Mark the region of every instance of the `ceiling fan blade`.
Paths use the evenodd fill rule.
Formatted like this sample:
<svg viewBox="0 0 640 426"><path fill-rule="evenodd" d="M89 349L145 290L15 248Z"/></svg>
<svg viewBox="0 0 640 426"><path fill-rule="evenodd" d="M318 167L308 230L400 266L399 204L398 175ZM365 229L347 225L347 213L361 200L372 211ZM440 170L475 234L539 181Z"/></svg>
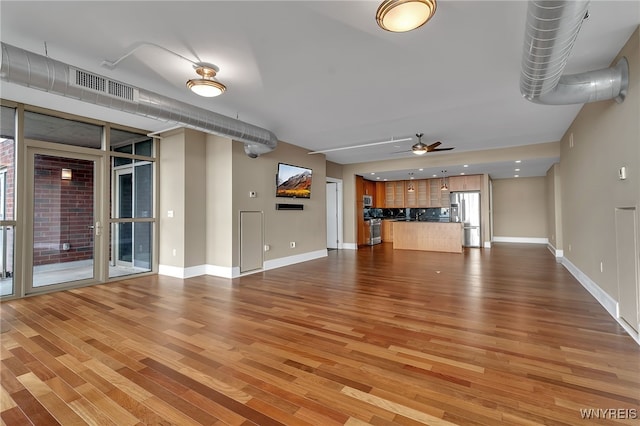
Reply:
<svg viewBox="0 0 640 426"><path fill-rule="evenodd" d="M430 150L432 150L442 144L440 143L442 142L438 141L431 144L426 147Z"/></svg>
<svg viewBox="0 0 640 426"><path fill-rule="evenodd" d="M444 151L453 150L454 148L455 147L452 147L448 148L438 148L432 149L429 151Z"/></svg>

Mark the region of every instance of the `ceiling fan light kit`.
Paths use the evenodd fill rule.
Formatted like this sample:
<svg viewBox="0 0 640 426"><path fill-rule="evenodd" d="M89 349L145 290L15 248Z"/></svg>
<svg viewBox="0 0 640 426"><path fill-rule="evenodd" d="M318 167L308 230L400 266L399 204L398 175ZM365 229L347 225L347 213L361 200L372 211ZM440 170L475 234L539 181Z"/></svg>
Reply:
<svg viewBox="0 0 640 426"><path fill-rule="evenodd" d="M188 88L199 96L208 97L213 97L221 95L222 93L226 91L226 86L214 79L215 76L219 70L216 66L203 64L195 67L195 72L203 78L188 80L186 84Z"/></svg>
<svg viewBox="0 0 640 426"><path fill-rule="evenodd" d="M435 13L437 5L436 0L384 0L377 9L376 20L379 26L386 31L395 32L405 32L413 30L420 27L430 20Z"/></svg>

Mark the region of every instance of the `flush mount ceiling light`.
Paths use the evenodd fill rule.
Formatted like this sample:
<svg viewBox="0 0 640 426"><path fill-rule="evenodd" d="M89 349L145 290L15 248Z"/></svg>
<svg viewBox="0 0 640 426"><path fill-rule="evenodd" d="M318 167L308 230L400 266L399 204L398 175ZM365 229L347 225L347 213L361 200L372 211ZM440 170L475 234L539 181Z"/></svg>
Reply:
<svg viewBox="0 0 640 426"><path fill-rule="evenodd" d="M385 0L379 5L376 15L376 20L379 26L383 29L392 32L406 32L417 28L425 24L435 13L437 5L435 0Z"/></svg>
<svg viewBox="0 0 640 426"><path fill-rule="evenodd" d="M195 72L203 78L188 80L186 84L188 88L198 95L205 97L213 97L218 96L226 90L226 86L213 79L219 70L217 67L209 64L201 64L195 67Z"/></svg>

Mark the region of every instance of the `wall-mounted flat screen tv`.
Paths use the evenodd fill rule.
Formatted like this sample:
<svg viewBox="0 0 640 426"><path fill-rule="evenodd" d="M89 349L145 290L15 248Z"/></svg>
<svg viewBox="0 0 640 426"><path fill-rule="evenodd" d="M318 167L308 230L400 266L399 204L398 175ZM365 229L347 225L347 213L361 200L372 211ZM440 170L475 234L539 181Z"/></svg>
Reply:
<svg viewBox="0 0 640 426"><path fill-rule="evenodd" d="M310 198L311 193L312 175L312 169L283 163L279 163L278 166L276 182L276 197L301 198Z"/></svg>

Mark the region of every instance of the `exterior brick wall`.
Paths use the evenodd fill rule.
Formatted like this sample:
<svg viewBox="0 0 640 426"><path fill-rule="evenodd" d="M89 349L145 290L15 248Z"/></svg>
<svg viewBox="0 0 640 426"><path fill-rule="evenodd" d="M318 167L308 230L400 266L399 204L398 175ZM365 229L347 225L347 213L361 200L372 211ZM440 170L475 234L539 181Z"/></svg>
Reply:
<svg viewBox="0 0 640 426"><path fill-rule="evenodd" d="M11 139L4 139L0 138L0 167L6 167L6 182L5 205L5 218L0 217L0 220L14 220L14 185L15 167L14 163L15 159L15 142Z"/></svg>
<svg viewBox="0 0 640 426"><path fill-rule="evenodd" d="M35 159L34 242L34 266L92 259L94 239L91 227L94 223L94 172L93 162L84 160L75 160L41 155L37 155ZM68 168L72 170L72 180L61 180L61 168ZM64 249L64 243L69 244L69 250Z"/></svg>

